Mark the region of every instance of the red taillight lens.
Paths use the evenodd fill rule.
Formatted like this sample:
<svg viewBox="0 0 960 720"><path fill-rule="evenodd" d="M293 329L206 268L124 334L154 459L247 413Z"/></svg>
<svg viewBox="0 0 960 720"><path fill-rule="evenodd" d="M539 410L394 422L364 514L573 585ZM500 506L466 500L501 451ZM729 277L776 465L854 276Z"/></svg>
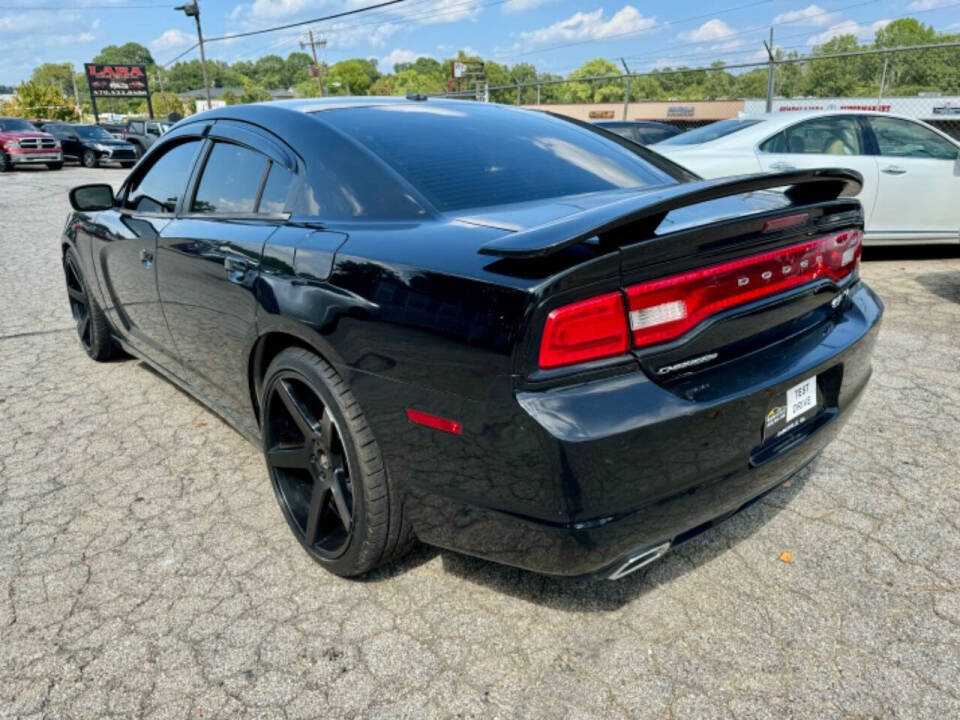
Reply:
<svg viewBox="0 0 960 720"><path fill-rule="evenodd" d="M860 230L849 230L785 248L660 279L627 288L630 324L635 347L647 346L677 338L710 316L724 309L743 304L824 277L839 281L851 273L856 266L861 252L862 234Z"/></svg>
<svg viewBox="0 0 960 720"><path fill-rule="evenodd" d="M630 345L625 312L621 293L615 292L557 308L548 315L540 347L539 366L545 369L582 362L625 353Z"/></svg>

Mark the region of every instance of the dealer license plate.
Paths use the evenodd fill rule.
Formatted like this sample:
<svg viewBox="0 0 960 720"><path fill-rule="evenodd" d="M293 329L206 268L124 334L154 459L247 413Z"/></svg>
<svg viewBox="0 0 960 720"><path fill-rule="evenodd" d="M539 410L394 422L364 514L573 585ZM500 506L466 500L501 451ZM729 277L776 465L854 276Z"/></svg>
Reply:
<svg viewBox="0 0 960 720"><path fill-rule="evenodd" d="M772 401L765 418L762 436L764 440L779 436L802 423L815 415L821 403L818 397L817 378L813 376L796 385L789 388L782 398Z"/></svg>

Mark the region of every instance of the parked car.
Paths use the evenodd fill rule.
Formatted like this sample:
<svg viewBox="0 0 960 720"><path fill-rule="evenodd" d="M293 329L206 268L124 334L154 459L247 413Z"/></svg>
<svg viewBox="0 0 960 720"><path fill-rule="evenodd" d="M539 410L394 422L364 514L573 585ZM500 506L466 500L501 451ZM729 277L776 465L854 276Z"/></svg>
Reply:
<svg viewBox="0 0 960 720"><path fill-rule="evenodd" d="M133 145L138 157L142 156L153 144L162 135L172 127L172 123L160 121L146 120L130 120L125 127L125 139Z"/></svg>
<svg viewBox="0 0 960 720"><path fill-rule="evenodd" d="M99 184L74 187L62 244L67 293L83 349L98 361L126 349L207 404L264 451L269 477L283 515L304 549L328 570L349 577L401 556L413 539L545 573L623 577L779 484L815 458L843 425L867 383L882 304L858 275L862 217L859 175L848 170L806 170L703 181L639 145L627 146L588 124L529 110L422 98L331 98L226 107L190 117L167 133L118 190Z"/></svg>
<svg viewBox="0 0 960 720"><path fill-rule="evenodd" d="M644 145L648 145L660 142L683 132L676 127L665 123L650 121L599 121L594 124L634 142Z"/></svg>
<svg viewBox="0 0 960 720"><path fill-rule="evenodd" d="M113 138L108 131L97 125L57 123L44 125L44 130L58 139L62 145L64 158L77 161L87 168L94 168L105 162L118 162L124 169L134 166L137 156L131 143Z"/></svg>
<svg viewBox="0 0 960 720"><path fill-rule="evenodd" d="M653 149L705 178L745 173L839 166L855 169L863 178L863 189L859 196L865 213L866 244L953 243L960 241L960 206L955 202L960 193L960 142L922 122L888 113L816 111L747 116L720 121L659 143Z"/></svg>
<svg viewBox="0 0 960 720"><path fill-rule="evenodd" d="M42 164L53 170L62 169L63 161L60 143L50 134L38 130L25 119L11 117L0 117L0 172L11 170L17 165Z"/></svg>

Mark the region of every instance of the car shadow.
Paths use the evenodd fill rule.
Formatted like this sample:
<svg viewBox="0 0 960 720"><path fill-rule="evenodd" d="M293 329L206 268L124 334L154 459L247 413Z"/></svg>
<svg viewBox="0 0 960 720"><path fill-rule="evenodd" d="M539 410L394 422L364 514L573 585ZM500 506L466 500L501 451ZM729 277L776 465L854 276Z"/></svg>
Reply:
<svg viewBox="0 0 960 720"><path fill-rule="evenodd" d="M960 271L945 271L943 272L922 274L915 277L916 281L922 285L927 291L941 298L954 303L960 304Z"/></svg>
<svg viewBox="0 0 960 720"><path fill-rule="evenodd" d="M722 523L732 530L722 533L713 527L687 541L647 567L616 581L592 577L567 577L549 576L446 550L419 544L414 551L399 561L360 578L361 582L375 583L389 580L416 568L440 556L444 572L463 580L515 598L565 612L611 612L678 578L709 563L761 529L800 493L818 462L817 458L790 480L789 485L780 485L765 496L766 502L753 502Z"/></svg>

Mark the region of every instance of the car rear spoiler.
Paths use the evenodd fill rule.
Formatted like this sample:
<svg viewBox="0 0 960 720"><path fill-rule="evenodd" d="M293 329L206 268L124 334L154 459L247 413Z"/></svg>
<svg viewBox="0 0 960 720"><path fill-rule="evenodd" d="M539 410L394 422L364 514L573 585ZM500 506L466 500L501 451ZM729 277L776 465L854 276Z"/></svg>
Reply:
<svg viewBox="0 0 960 720"><path fill-rule="evenodd" d="M862 188L862 176L855 171L834 168L787 171L773 174L753 174L682 183L640 193L624 199L577 213L485 243L477 250L480 254L519 259L543 257L593 237L603 238L604 234L643 221L643 230L652 236L658 225L670 211L729 196L782 187L787 187L786 194L796 205L827 201L857 195ZM644 238L632 235L633 242Z"/></svg>

